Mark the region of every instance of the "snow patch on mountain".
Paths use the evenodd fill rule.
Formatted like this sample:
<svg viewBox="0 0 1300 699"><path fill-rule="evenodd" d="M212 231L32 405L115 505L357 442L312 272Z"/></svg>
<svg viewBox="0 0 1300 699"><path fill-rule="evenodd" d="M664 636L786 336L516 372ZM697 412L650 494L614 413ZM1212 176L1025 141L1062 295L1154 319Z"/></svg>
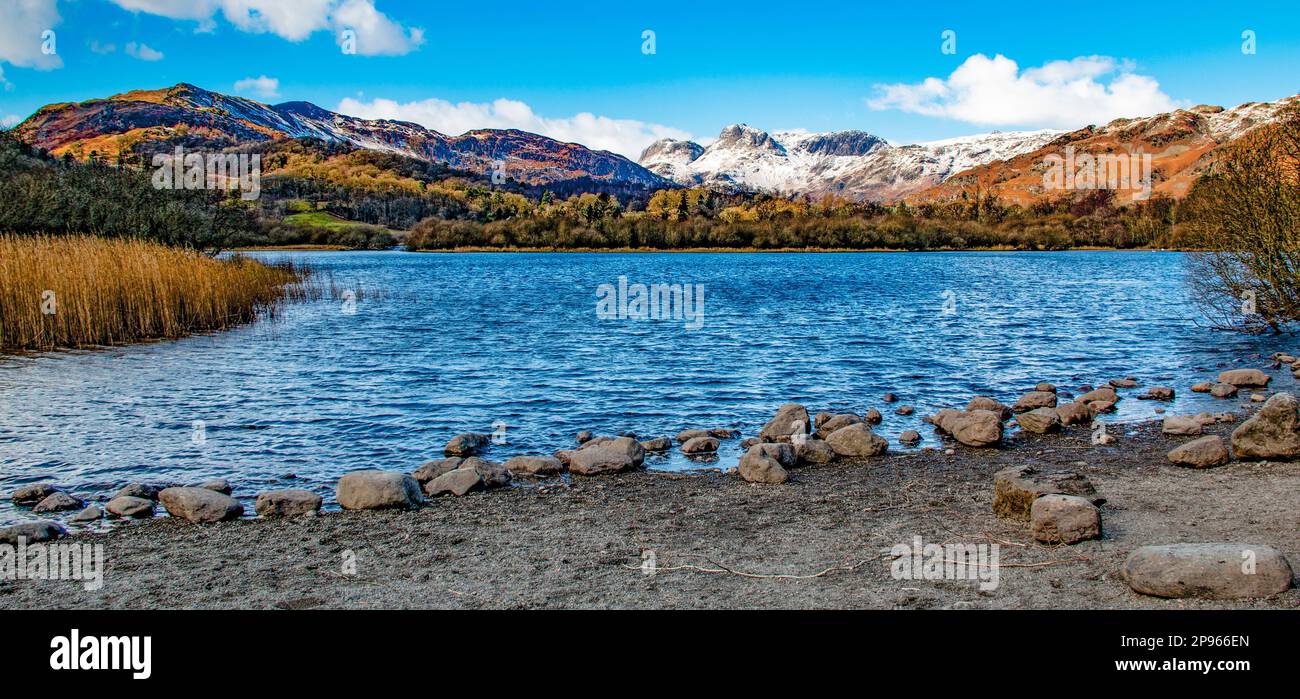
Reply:
<svg viewBox="0 0 1300 699"><path fill-rule="evenodd" d="M656 174L687 186L701 186L724 191L752 191L786 195L822 195L832 193L859 200L891 200L933 185L962 170L1035 150L1060 135L1060 131L1048 130L983 134L894 147L883 139L863 131L821 133L793 130L767 132L742 123L725 127L716 141L705 147L691 142L662 140L653 144L642 153L639 163Z"/></svg>

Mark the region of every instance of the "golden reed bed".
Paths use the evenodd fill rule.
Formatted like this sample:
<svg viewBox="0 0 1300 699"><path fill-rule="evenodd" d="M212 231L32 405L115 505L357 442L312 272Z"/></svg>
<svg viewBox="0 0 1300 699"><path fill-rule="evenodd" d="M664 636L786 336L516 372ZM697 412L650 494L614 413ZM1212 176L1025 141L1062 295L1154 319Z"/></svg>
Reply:
<svg viewBox="0 0 1300 699"><path fill-rule="evenodd" d="M115 344L144 340L181 337L188 334L218 330L254 320L294 291L302 273L288 266L271 266L245 258L215 259L200 253L140 240L106 239L87 236L0 236L0 351L41 350Z"/></svg>

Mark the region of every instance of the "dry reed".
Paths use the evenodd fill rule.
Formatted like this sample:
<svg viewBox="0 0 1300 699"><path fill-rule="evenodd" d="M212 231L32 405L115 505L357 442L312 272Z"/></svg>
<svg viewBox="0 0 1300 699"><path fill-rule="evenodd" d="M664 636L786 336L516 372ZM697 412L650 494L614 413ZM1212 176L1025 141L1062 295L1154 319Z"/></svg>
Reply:
<svg viewBox="0 0 1300 699"><path fill-rule="evenodd" d="M192 251L140 240L108 239L85 236L0 236L0 351L43 350L117 344L154 339L169 339L228 328L273 312L281 300L304 293L301 282L305 273L288 265L268 265L243 257L217 259Z"/></svg>

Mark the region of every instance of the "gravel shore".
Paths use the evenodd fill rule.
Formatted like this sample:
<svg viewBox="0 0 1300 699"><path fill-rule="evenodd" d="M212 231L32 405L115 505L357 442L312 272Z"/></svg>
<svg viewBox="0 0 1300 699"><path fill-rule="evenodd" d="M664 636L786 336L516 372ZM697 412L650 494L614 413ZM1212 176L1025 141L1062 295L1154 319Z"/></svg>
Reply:
<svg viewBox="0 0 1300 699"><path fill-rule="evenodd" d="M796 469L792 482L779 486L751 485L732 475L640 472L562 482L555 479L456 498L445 496L414 512L336 512L294 520L248 520L201 526L165 517L96 534L75 534L67 540L105 545L104 588L91 592L75 581L0 581L0 608L775 608L1296 608L1300 603L1296 588L1270 599L1239 601L1166 600L1134 594L1118 575L1131 550L1145 544L1229 541L1272 545L1300 563L1300 463L1236 462L1217 469L1195 470L1169 465L1164 453L1189 439L1165 437L1157 421L1131 425L1114 446L1093 446L1086 428L1070 428L1061 435L1016 437L1001 449L911 452L870 460ZM995 518L991 507L994 471L1023 463L1075 469L1089 477L1103 498L1103 538L1068 547L1036 544L1026 524ZM999 544L998 587L982 591L976 581L894 579L889 549L918 535L927 543ZM1206 428L1226 437L1234 424Z"/></svg>

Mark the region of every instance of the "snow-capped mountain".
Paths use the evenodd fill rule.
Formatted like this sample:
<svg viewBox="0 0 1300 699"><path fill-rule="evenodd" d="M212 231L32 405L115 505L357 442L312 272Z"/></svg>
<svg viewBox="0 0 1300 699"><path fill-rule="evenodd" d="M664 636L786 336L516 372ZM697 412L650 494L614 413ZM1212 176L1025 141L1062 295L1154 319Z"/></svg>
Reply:
<svg viewBox="0 0 1300 699"><path fill-rule="evenodd" d="M724 128L718 139L705 148L696 143L666 139L656 142L643 152L638 162L652 172L683 185L702 186L723 191L755 191L786 195L820 195L832 193L852 199L891 201L932 186L961 171L1037 149L1063 133L1049 130L984 134L898 147L864 131L813 133L801 131L764 131L741 123Z"/></svg>
<svg viewBox="0 0 1300 699"><path fill-rule="evenodd" d="M45 105L12 131L27 142L60 155L71 152L74 157L88 157L92 152L107 160L145 140L202 140L205 144L219 147L284 138L315 138L372 150L382 150L449 165L460 170L490 172L500 160L504 174L514 181L536 184L581 180L649 188L668 186L668 182L622 156L518 130L481 129L452 137L410 122L383 119L369 120L335 113L306 102L287 102L273 106L181 83L166 89L133 91L102 99Z"/></svg>

